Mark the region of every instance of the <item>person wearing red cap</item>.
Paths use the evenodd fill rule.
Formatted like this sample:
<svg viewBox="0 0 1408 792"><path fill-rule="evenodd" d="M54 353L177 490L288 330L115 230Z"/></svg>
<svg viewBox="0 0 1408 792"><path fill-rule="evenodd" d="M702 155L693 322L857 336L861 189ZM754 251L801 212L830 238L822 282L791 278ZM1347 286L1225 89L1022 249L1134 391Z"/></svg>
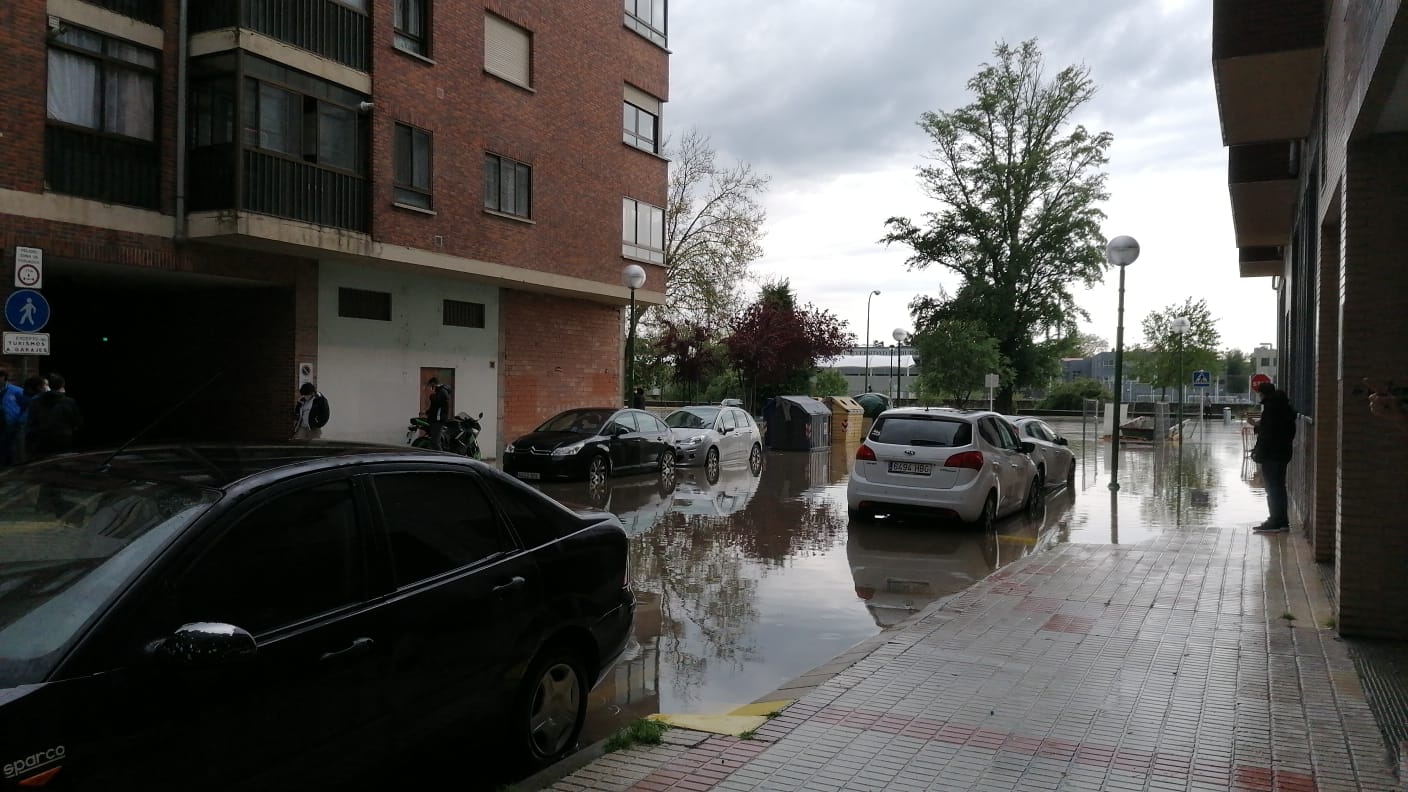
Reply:
<svg viewBox="0 0 1408 792"><path fill-rule="evenodd" d="M1257 438L1252 451L1252 459L1261 466L1270 514L1267 520L1253 529L1259 533L1277 533L1289 531L1288 500L1286 485L1286 473L1291 456L1296 429L1296 414L1286 394L1268 381L1256 386L1262 405L1262 415L1255 425Z"/></svg>

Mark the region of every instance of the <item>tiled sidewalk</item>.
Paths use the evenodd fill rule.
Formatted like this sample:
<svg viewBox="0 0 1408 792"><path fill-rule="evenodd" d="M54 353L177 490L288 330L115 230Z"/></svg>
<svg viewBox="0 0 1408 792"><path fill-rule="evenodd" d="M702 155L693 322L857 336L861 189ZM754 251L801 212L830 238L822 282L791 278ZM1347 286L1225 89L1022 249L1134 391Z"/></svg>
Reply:
<svg viewBox="0 0 1408 792"><path fill-rule="evenodd" d="M747 740L673 729L661 746L638 747L603 756L548 788L555 790L731 790L1045 790L1068 789L1171 790L1396 790L1383 739L1365 702L1353 662L1329 625L1330 611L1304 541L1295 535L1261 536L1231 528L1175 531L1139 545L1067 545L1008 567L894 632L860 661L820 685Z"/></svg>

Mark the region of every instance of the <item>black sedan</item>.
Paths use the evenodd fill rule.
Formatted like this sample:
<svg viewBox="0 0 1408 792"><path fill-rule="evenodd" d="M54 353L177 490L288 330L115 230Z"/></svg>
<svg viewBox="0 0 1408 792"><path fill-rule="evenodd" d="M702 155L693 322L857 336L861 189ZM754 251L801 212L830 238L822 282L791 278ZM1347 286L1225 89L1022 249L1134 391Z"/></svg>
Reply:
<svg viewBox="0 0 1408 792"><path fill-rule="evenodd" d="M527 480L586 477L591 485L600 486L612 473L632 471L671 471L676 461L671 429L653 414L642 410L604 407L572 409L558 414L530 433L505 446L502 463L505 473Z"/></svg>
<svg viewBox="0 0 1408 792"><path fill-rule="evenodd" d="M94 789L322 789L406 767L397 760L448 742L457 754L478 743L522 758L524 768L549 763L573 748L583 723L589 690L624 651L631 629L635 599L627 582L627 538L618 519L604 512L576 513L476 460L414 449L329 444L158 447L62 457L0 472L0 789L43 786Z"/></svg>

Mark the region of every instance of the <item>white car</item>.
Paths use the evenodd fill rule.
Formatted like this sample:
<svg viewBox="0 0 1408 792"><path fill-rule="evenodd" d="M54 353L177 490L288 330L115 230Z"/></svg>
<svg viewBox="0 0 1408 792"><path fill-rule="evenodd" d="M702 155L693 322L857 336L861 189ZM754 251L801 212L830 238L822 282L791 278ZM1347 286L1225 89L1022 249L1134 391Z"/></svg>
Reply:
<svg viewBox="0 0 1408 792"><path fill-rule="evenodd" d="M1064 484L1069 487L1073 487L1075 480L1075 456L1068 446L1068 441L1052 429L1048 424L1036 417L1012 417L1008 419L1019 432L1020 439L1032 442L1036 447L1032 456L1038 467L1038 474L1044 486Z"/></svg>
<svg viewBox="0 0 1408 792"><path fill-rule="evenodd" d="M1041 496L1036 464L1030 457L1036 445L1020 440L1015 428L999 414L990 411L907 407L882 411L856 454L856 462L847 486L848 511L853 520L865 521L880 513L934 513L990 528L997 518L1039 505Z"/></svg>
<svg viewBox="0 0 1408 792"><path fill-rule="evenodd" d="M672 433L677 465L684 466L703 465L711 479L717 480L720 465L740 464L746 461L750 469L759 469L763 454L761 432L751 416L743 409L718 405L699 405L680 408L669 414L664 420Z"/></svg>

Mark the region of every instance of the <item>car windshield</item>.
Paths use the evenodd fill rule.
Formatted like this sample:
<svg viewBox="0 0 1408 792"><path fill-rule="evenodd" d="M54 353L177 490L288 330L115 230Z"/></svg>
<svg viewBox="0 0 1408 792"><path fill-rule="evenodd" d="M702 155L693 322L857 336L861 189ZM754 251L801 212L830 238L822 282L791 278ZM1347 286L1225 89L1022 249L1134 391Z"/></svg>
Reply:
<svg viewBox="0 0 1408 792"><path fill-rule="evenodd" d="M571 432L590 435L598 434L606 421L610 416L610 412L598 410L571 410L555 416L538 427L536 431L545 432Z"/></svg>
<svg viewBox="0 0 1408 792"><path fill-rule="evenodd" d="M926 446L964 446L972 443L972 426L967 422L942 419L901 416L881 417L869 438L880 443L899 445Z"/></svg>
<svg viewBox="0 0 1408 792"><path fill-rule="evenodd" d="M719 408L713 407L699 407L697 408L687 408L674 411L665 418L665 422L670 428L700 429L712 427L719 413Z"/></svg>
<svg viewBox="0 0 1408 792"><path fill-rule="evenodd" d="M140 573L172 537L220 498L216 491L179 484L136 480L102 474L81 474L48 466L11 469L0 476L0 689L43 681L86 627L109 605L113 598Z"/></svg>

